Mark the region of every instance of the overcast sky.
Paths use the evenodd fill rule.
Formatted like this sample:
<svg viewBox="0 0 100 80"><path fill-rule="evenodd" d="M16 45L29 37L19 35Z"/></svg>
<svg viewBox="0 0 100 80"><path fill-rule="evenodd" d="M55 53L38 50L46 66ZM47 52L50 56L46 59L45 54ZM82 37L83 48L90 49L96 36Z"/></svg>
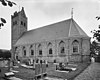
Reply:
<svg viewBox="0 0 100 80"><path fill-rule="evenodd" d="M74 20L78 23L81 28L86 32L88 36L92 37L91 30L98 29L98 24L99 26L100 21L98 21L94 18L97 16L100 16L100 0L11 0L17 3L17 5L11 8L9 7L5 7L1 5L1 2L0 5L0 17L6 18L7 22L4 27L3 26L1 30L0 28L0 49L11 49L11 15L16 11L22 10L21 9L21 7L24 7L26 15L28 18L28 30L34 29L40 27L53 23L67 19L71 18L71 9L74 8L73 11L73 16Z"/></svg>

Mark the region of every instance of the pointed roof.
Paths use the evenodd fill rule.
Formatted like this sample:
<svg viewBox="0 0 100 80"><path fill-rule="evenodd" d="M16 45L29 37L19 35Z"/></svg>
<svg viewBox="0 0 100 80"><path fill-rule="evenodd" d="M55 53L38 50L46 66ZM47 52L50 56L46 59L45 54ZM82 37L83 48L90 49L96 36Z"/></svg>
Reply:
<svg viewBox="0 0 100 80"><path fill-rule="evenodd" d="M25 15L24 7L22 7L22 10L20 12L22 16L26 18L26 13Z"/></svg>
<svg viewBox="0 0 100 80"><path fill-rule="evenodd" d="M15 46L29 44L40 42L53 40L65 38L74 37L85 37L89 38L87 34L83 31L75 21L71 18L71 19L66 20L62 21L49 25L39 28L35 29L25 32L22 36L17 42L15 45Z"/></svg>
<svg viewBox="0 0 100 80"><path fill-rule="evenodd" d="M24 16L22 17L27 18L24 10L24 7L22 7L21 11L17 12L16 10L14 13L14 15L12 15L12 18L14 18L18 16L19 15Z"/></svg>
<svg viewBox="0 0 100 80"><path fill-rule="evenodd" d="M80 37L87 37L87 35L80 27L73 19L71 19L70 26L69 33L68 37L77 37L75 36Z"/></svg>

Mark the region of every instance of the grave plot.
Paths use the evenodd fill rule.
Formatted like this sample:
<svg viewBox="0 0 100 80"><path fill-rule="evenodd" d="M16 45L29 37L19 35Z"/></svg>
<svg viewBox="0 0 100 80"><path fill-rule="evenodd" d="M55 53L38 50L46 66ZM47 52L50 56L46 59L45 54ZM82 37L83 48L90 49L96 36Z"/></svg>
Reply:
<svg viewBox="0 0 100 80"><path fill-rule="evenodd" d="M66 73L73 71L77 70L76 69L76 67L71 67L70 65L70 67L65 65L61 63L58 64L60 65L56 65L56 71L63 72L68 72Z"/></svg>

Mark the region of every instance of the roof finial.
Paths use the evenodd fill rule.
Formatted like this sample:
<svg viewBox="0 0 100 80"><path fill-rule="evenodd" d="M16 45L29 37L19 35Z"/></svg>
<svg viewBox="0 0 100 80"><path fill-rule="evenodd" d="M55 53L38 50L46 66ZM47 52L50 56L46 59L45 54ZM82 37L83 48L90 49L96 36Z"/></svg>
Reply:
<svg viewBox="0 0 100 80"><path fill-rule="evenodd" d="M72 7L71 13L71 17L73 20L73 9Z"/></svg>

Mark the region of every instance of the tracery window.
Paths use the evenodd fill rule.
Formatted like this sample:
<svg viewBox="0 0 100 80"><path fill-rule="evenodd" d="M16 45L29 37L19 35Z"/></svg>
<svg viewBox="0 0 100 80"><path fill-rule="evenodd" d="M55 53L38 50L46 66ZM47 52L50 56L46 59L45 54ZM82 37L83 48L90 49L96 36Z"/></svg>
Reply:
<svg viewBox="0 0 100 80"><path fill-rule="evenodd" d="M42 47L40 43L38 47L38 52L41 57L42 55Z"/></svg>
<svg viewBox="0 0 100 80"><path fill-rule="evenodd" d="M24 50L24 56L26 56L26 50Z"/></svg>
<svg viewBox="0 0 100 80"><path fill-rule="evenodd" d="M73 48L73 53L78 53L79 51L79 42L76 40L74 40L72 44Z"/></svg>
<svg viewBox="0 0 100 80"><path fill-rule="evenodd" d="M62 54L65 53L65 44L62 40L59 44L60 50L61 55Z"/></svg>
<svg viewBox="0 0 100 80"><path fill-rule="evenodd" d="M52 45L53 44L49 42L48 45L48 53L49 55L53 54Z"/></svg>
<svg viewBox="0 0 100 80"><path fill-rule="evenodd" d="M52 48L49 49L49 54L52 54Z"/></svg>
<svg viewBox="0 0 100 80"><path fill-rule="evenodd" d="M34 54L33 45L31 45L30 48L30 55L33 56Z"/></svg>
<svg viewBox="0 0 100 80"><path fill-rule="evenodd" d="M39 50L39 55L42 55L42 50Z"/></svg>
<svg viewBox="0 0 100 80"><path fill-rule="evenodd" d="M31 50L31 55L34 55L34 50Z"/></svg>
<svg viewBox="0 0 100 80"><path fill-rule="evenodd" d="M23 56L26 56L26 50L24 46L23 49Z"/></svg>

